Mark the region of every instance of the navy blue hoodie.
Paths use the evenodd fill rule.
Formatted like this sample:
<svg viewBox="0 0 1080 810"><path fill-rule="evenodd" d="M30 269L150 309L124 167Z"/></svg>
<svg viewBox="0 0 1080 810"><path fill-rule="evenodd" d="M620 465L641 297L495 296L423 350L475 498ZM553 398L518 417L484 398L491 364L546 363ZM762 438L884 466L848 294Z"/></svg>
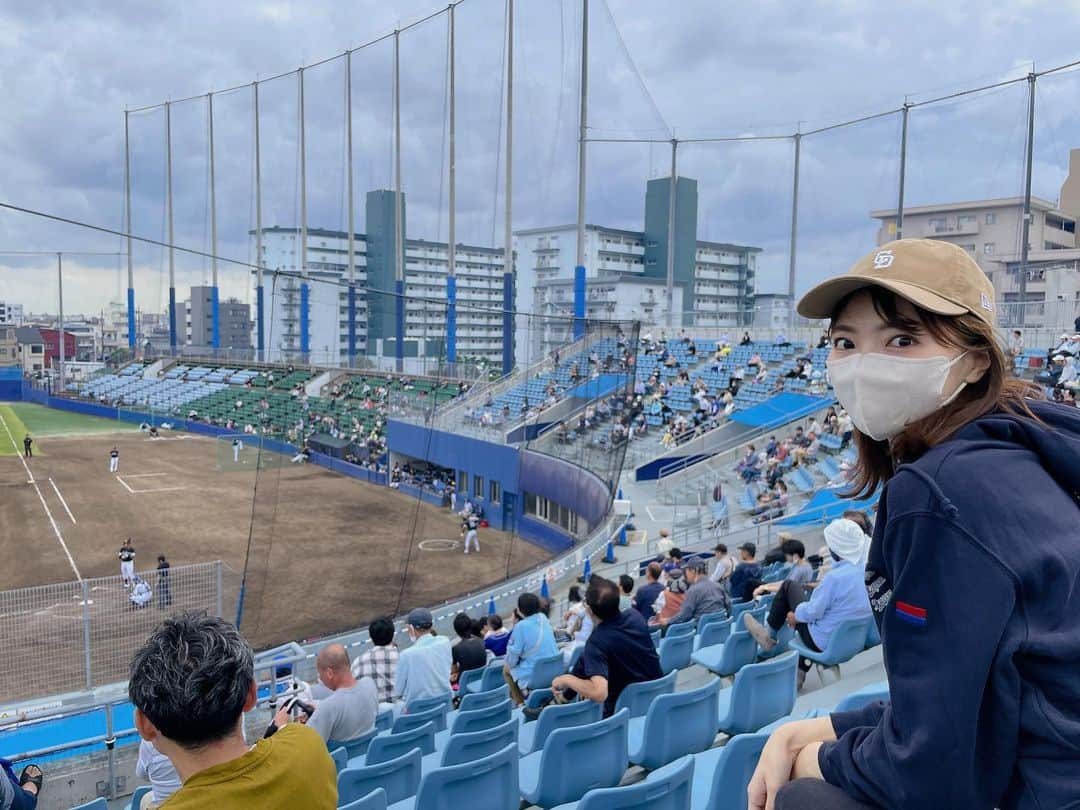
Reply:
<svg viewBox="0 0 1080 810"><path fill-rule="evenodd" d="M974 421L912 463L901 466L886 485L867 566L867 584L883 643L891 701L831 716L838 740L822 745L818 761L825 779L862 801L905 810L944 808L1022 810L1080 809L1080 410L1036 401L1031 408L1044 423L996 412Z"/></svg>

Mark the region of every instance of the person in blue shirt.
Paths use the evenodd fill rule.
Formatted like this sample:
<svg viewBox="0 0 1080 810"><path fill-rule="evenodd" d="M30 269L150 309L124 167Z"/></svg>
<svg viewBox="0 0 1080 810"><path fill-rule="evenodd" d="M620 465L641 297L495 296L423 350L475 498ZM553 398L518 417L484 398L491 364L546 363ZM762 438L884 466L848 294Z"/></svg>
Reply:
<svg viewBox="0 0 1080 810"><path fill-rule="evenodd" d="M541 600L536 594L526 592L519 596L516 611L517 621L513 628L506 650L504 677L509 686L511 696L516 704L523 704L528 690L528 684L537 660L553 656L559 652L551 625L547 617L541 611Z"/></svg>
<svg viewBox="0 0 1080 810"><path fill-rule="evenodd" d="M804 296L797 309L808 318L831 318L828 367L835 394L854 422L858 452L852 494L882 493L864 578L880 634L890 699L857 710L784 725L767 742L747 791L750 809L857 808L1003 810L1080 807L1080 507L1080 413L1042 400L1040 391L1013 376L996 329L995 290L984 272L960 246L936 240L904 239L885 244L858 261L847 274L824 282Z"/></svg>
<svg viewBox="0 0 1080 810"><path fill-rule="evenodd" d="M426 608L415 608L407 616L407 631L413 644L400 652L395 672L394 692L405 706L412 700L437 696L450 691L450 678L452 663L452 650L448 638L434 635L432 614Z"/></svg>
<svg viewBox="0 0 1080 810"><path fill-rule="evenodd" d="M756 544L748 542L739 546L740 562L735 568L729 579L730 594L733 600L747 600L752 597L747 592L749 585L757 583L760 579L761 573L761 565L756 559Z"/></svg>
<svg viewBox="0 0 1080 810"><path fill-rule="evenodd" d="M653 561L646 568L646 583L638 588L633 598L632 603L633 608L638 611L647 623L654 615L653 605L664 589L663 584L659 581L664 573L660 563Z"/></svg>

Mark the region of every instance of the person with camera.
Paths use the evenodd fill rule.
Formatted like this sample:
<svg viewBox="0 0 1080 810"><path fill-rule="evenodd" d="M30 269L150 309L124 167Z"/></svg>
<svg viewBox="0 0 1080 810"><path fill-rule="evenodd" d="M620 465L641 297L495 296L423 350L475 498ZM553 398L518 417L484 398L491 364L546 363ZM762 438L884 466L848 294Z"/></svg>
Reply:
<svg viewBox="0 0 1080 810"><path fill-rule="evenodd" d="M375 682L369 677L355 678L352 673L349 657L343 645L335 643L322 648L315 659L320 682L332 692L330 696L319 701L307 722L326 741L348 741L360 736L374 726L378 710L378 697Z"/></svg>
<svg viewBox="0 0 1080 810"><path fill-rule="evenodd" d="M166 802L169 810L241 810L258 806L262 810L293 810L302 796L302 807L312 810L337 810L336 768L321 737L301 723L289 723L290 704L278 712L266 738L249 745L244 735L243 716L255 707L257 694L252 650L235 626L219 618L188 611L164 621L136 653L131 664L127 694L135 707L134 722L141 738L149 741L172 762L183 784Z"/></svg>

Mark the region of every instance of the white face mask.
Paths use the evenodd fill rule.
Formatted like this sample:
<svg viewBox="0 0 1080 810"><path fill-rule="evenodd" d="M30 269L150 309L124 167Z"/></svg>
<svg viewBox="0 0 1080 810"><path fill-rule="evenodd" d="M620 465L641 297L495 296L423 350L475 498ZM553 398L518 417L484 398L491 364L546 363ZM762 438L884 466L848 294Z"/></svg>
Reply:
<svg viewBox="0 0 1080 810"><path fill-rule="evenodd" d="M943 389L952 366L965 356L966 352L952 359L941 356L925 358L904 358L875 353L855 354L827 363L830 379L839 402L847 411L857 429L874 440L892 439L909 424L929 415L954 400L965 387L965 382L947 396L943 396Z"/></svg>

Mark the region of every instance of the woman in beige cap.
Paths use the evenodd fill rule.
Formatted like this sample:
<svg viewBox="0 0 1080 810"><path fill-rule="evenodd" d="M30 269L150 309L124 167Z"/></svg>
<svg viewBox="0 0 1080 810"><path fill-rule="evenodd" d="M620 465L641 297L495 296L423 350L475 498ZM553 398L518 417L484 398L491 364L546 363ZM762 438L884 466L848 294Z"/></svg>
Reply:
<svg viewBox="0 0 1080 810"><path fill-rule="evenodd" d="M867 559L865 581L882 640L890 701L781 727L766 744L748 791L750 808L919 808L1029 810L1080 806L1080 413L1043 401L1034 386L1011 377L1011 365L996 330L994 291L987 277L962 248L942 241L909 239L888 243L859 260L849 272L816 286L798 304L801 315L830 320L829 374L836 396L853 421L858 458L852 477L853 493L869 495L881 488L879 516Z"/></svg>

